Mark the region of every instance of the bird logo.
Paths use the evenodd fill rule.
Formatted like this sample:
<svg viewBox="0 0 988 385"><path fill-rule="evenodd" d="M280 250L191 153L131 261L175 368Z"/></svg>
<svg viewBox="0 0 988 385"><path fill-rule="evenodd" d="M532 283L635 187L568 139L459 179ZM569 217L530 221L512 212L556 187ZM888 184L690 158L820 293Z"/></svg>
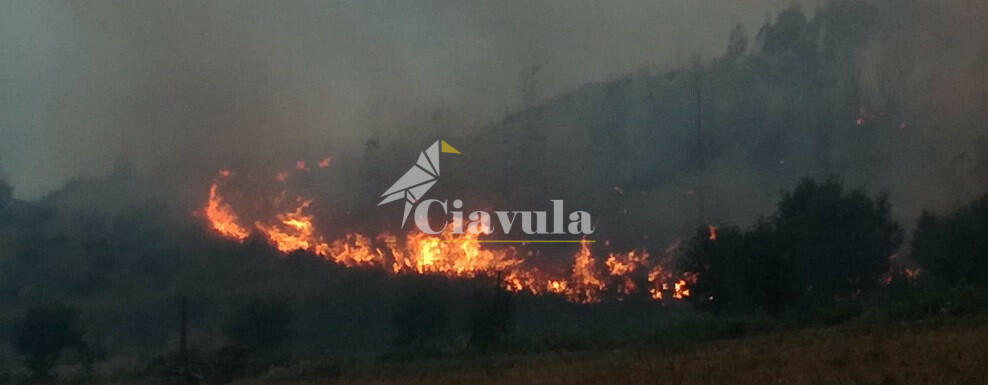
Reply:
<svg viewBox="0 0 988 385"><path fill-rule="evenodd" d="M382 199L378 206L402 199L406 200L401 228L403 229L412 208L437 181L440 175L439 153L461 154L458 150L443 140L438 140L421 152L415 164L381 195Z"/></svg>

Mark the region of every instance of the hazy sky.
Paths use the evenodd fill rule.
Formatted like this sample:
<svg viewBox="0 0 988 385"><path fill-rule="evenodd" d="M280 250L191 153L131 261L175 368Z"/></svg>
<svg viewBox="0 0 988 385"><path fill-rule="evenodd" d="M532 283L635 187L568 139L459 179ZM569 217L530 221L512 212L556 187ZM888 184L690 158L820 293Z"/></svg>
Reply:
<svg viewBox="0 0 988 385"><path fill-rule="evenodd" d="M534 78L536 100L551 97L582 84L640 70L664 68L688 61L694 52L706 58L722 53L730 28L743 22L751 35L781 3L767 0L553 1L491 1L479 2L449 1L350 1L346 2L196 1L141 2L125 1L4 1L0 11L0 175L14 186L16 197L34 199L74 177L105 174L116 160L126 156L140 168L193 172L197 166L208 172L233 159L256 157L258 161L345 149L363 142L374 132L423 128L439 113L454 124L477 125L498 119L506 112L522 108L522 72L539 66Z"/></svg>

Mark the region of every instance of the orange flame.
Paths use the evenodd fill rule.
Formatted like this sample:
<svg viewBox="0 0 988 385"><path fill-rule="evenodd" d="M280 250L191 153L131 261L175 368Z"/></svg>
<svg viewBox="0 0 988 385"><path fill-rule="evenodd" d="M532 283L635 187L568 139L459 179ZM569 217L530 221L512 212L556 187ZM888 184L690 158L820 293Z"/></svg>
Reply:
<svg viewBox="0 0 988 385"><path fill-rule="evenodd" d="M218 190L218 184L215 180L211 185L209 191L209 198L203 212L211 228L218 232L221 236L241 241L247 238L250 234L249 230L243 227L238 224L239 219L229 204L227 204ZM221 170L218 175L225 178L231 175L230 170Z"/></svg>
<svg viewBox="0 0 988 385"><path fill-rule="evenodd" d="M589 243L584 240L574 260L571 279L573 285L569 287L566 293L567 297L575 302L588 303L599 302L598 292L605 288L605 284L596 273L594 262L588 246Z"/></svg>
<svg viewBox="0 0 988 385"><path fill-rule="evenodd" d="M337 240L333 242L330 250L332 260L349 267L358 266L373 266L383 264L383 253L377 249L373 249L369 238L359 233L351 233L346 235L344 239Z"/></svg>
<svg viewBox="0 0 988 385"><path fill-rule="evenodd" d="M605 263L611 276L619 278L620 284L617 289L618 293L626 295L634 293L637 289L637 286L634 281L629 275L635 271L638 266L646 263L649 256L647 252L643 251L637 254L634 250L627 253L610 253Z"/></svg>
<svg viewBox="0 0 988 385"><path fill-rule="evenodd" d="M609 254L604 262L605 270L599 268L587 240L581 241L568 274L559 276L528 265L514 247L491 249L484 248L477 233L454 234L455 222L437 235L413 232L400 239L393 234L383 233L372 238L358 233L348 233L343 238L327 242L316 229L313 214L307 213L314 200L300 197L295 199L287 210L283 210L268 221L254 221L253 229L241 226L237 215L220 193L218 184L215 180L210 189L208 201L203 211L210 226L222 237L243 241L255 229L282 253L304 250L347 267L370 267L385 268L393 274L435 274L453 277L499 276L506 291L536 294L562 295L569 301L583 303L599 302L607 295L625 296L637 292L644 282L636 282L633 274L641 269L647 269L647 294L654 300L682 300L690 295L690 286L696 282L697 275L688 273L676 275L664 267L667 261L678 247L676 243L665 251L665 257L653 263L645 250ZM283 193L273 201L279 206L285 202ZM219 177L230 177L231 171L222 170ZM297 166L305 167L301 160Z"/></svg>
<svg viewBox="0 0 988 385"><path fill-rule="evenodd" d="M315 235L314 228L312 221L313 217L302 212L312 204L312 199L303 200L299 197L297 206L293 211L276 215L277 222L270 225L255 221L255 227L265 235L273 244L279 250L286 253L301 249L312 252L321 256L329 256L329 247L319 236Z"/></svg>
<svg viewBox="0 0 988 385"><path fill-rule="evenodd" d="M320 168L325 168L330 166L333 159L332 157L328 156L319 161L318 166Z"/></svg>
<svg viewBox="0 0 988 385"><path fill-rule="evenodd" d="M481 273L489 273L507 271L520 265L524 261L514 256L513 249L495 250L482 249L477 235L468 233L457 235L452 232L453 226L448 226L440 235L431 235L420 233L412 233L407 236L404 249L396 249L397 242L392 242L391 250L394 260L393 273L414 272L421 274L428 273L442 273L446 275L471 277Z"/></svg>

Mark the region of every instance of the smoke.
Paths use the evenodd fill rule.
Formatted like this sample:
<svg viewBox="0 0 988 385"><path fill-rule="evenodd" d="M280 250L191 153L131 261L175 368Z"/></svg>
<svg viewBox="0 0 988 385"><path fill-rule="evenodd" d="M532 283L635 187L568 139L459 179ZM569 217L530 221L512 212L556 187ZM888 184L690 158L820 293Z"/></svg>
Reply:
<svg viewBox="0 0 988 385"><path fill-rule="evenodd" d="M598 193L635 184L662 183L643 187L635 199L656 203L644 215L662 212L690 223L638 223L643 228L670 226L663 234L695 226L697 199L709 200L707 217L741 224L771 210L780 190L804 175L819 176L818 159L829 158L827 170L844 176L850 186L890 191L900 220L907 224L924 208L942 210L983 192L988 184L988 141L985 134L988 38L978 22L988 15L985 5L975 1L872 1L877 13L869 39L852 62L859 70L864 87L860 100L833 100L817 95L831 107L802 106L783 86L797 81L769 73L781 87L764 92L769 98L748 101L750 78L703 79L706 128L723 139L707 161L706 182L689 179L695 156L693 86L688 73L665 78L662 71L690 66L697 55L704 65L723 55L731 28L743 23L754 51L760 26L789 5L771 1L695 2L671 1L600 4L592 1L482 2L264 2L171 2L155 4L102 1L98 2L4 3L0 28L0 99L0 175L13 186L15 198L36 199L74 178L104 175L125 159L187 212L202 204L206 183L222 168L268 175L292 167L298 158L314 162L330 155L341 172L305 183L321 197L328 191L347 211L388 184L421 146L442 135L486 141L485 155L476 153L473 173L489 172L490 164L476 159L502 159L506 150L518 155L498 167L495 190L536 161L542 172L526 174L524 180L542 180L555 196L593 196L595 209L621 212L639 204L616 204L615 196ZM841 127L832 139L821 134L855 119L844 115L855 111L876 125ZM573 147L617 155L604 162L573 152ZM531 132L506 138L502 132ZM803 7L811 18L817 8Z"/></svg>
<svg viewBox="0 0 988 385"><path fill-rule="evenodd" d="M33 199L75 177L104 175L119 159L127 159L143 171L199 180L223 166L250 164L286 164L296 158L357 150L368 138L410 138L435 128L462 130L500 119L506 111L512 112L585 83L644 68L673 67L695 52L708 57L722 51L728 29L738 23L757 24L771 10L764 0L712 3L669 1L606 4L591 1L487 2L468 3L453 1L288 2L244 1L137 3L119 1L71 2L5 2L0 25L0 86L3 90L0 105L0 162L18 197ZM535 77L525 74L538 67Z"/></svg>
<svg viewBox="0 0 988 385"><path fill-rule="evenodd" d="M943 210L957 206L988 191L988 90L988 31L980 26L988 14L988 4L979 1L957 0L931 2L911 1L880 1L879 11L883 16L875 37L860 59L863 79L872 101L884 101L885 105L875 107L889 109L903 117L898 130L884 138L885 144L879 149L885 170L879 183L895 187L900 196L896 203L899 209L914 215L924 208Z"/></svg>

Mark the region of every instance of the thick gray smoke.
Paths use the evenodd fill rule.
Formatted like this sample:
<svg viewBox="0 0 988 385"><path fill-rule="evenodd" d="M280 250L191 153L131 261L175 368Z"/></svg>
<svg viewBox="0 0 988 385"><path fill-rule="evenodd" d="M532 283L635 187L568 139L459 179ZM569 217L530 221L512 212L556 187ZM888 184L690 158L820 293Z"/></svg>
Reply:
<svg viewBox="0 0 988 385"><path fill-rule="evenodd" d="M886 104L875 108L891 109L904 116L901 130L886 137L887 144L878 150L887 170L878 184L895 186L904 197L896 202L900 210L915 213L924 208L946 210L988 191L988 66L988 30L982 26L988 15L988 3L981 1L957 0L932 2L911 0L882 2L879 9L885 16L869 49L862 53L861 64L864 80L870 89L872 100L884 100Z"/></svg>
<svg viewBox="0 0 988 385"><path fill-rule="evenodd" d="M93 2L3 2L0 15L0 166L16 197L34 199L75 177L105 175L120 158L128 159L144 172L182 175L200 179L221 167L251 163L290 164L294 159L358 149L372 136L402 138L437 125L464 129L500 119L506 111L510 113L583 84L646 68L667 68L687 62L692 53L710 57L723 51L728 30L737 23L758 25L775 9L768 0L722 2L668 0L652 2L540 1L463 3L458 1L282 2L257 1Z"/></svg>
<svg viewBox="0 0 988 385"><path fill-rule="evenodd" d="M139 3L119 2L8 2L0 13L0 176L13 185L16 198L35 199L77 177L104 175L125 158L191 209L203 202L203 186L221 168L266 175L292 166L297 158L312 162L332 154L340 171L307 187L335 193L333 203L348 210L386 186L419 147L442 135L483 140L488 159L515 159L502 165L474 162L472 175L491 171L507 177L538 163L543 171L520 179L552 182L570 196L593 196L593 207L613 214L627 209L609 194L613 187L636 189L635 198L653 203L637 213L645 218L624 227L654 228L669 225L668 234L696 224L694 189L710 200L706 219L742 223L771 211L780 188L789 188L798 177L838 173L853 187L890 191L899 219L908 225L922 208L946 209L983 192L988 184L987 99L988 37L980 21L988 16L988 6L978 1L872 1L878 16L859 28L874 29L852 58L831 59L822 51L822 62L858 66L856 71L817 69L818 74L837 73L844 87L821 75L818 88L839 91L863 85L863 94L832 101L829 91L817 91L815 102L799 104L805 93L787 94L784 86L801 82L781 73L736 75L702 80L707 91L705 119L710 135L722 135L718 154L706 160L706 189L689 178L694 157L694 88L687 72L663 72L723 58L732 28L743 23L750 53L761 48L761 26L791 4L765 0L665 2L542 1L465 3L456 1L289 2L243 1ZM751 82L764 80L771 88L758 100L730 99ZM602 162L573 150L621 153ZM746 115L732 111L765 112L753 121L724 120ZM654 217L684 219L682 224L651 223ZM827 3L802 4L810 17ZM853 126L851 113L878 124ZM855 15L837 15L834 20L856 20ZM830 31L856 33L839 24ZM493 183L518 182L504 176Z"/></svg>

